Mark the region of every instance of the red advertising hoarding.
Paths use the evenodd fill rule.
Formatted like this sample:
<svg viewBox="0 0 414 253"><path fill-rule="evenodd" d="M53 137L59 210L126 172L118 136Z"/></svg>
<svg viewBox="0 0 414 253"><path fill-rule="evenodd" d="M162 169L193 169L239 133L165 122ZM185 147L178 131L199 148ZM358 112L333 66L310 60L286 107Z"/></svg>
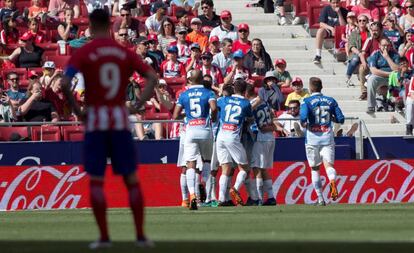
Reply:
<svg viewBox="0 0 414 253"><path fill-rule="evenodd" d="M86 174L80 166L13 166L11 167L0 167L0 210L45 209L90 208L88 180ZM414 202L414 160L385 160L373 161L337 161L335 167L338 173L338 187L340 195L336 203L374 203L397 202ZM310 169L305 162L277 162L271 171L274 193L279 204L310 204L315 202L316 198L310 178ZM150 165L141 165L139 169L139 176L144 193L146 206L176 206L180 204L181 198L179 182L180 171L174 164L154 164ZM105 189L109 207L128 207L126 191L121 178L114 176L109 169L106 178ZM326 182L326 174L322 168L323 190L324 196L328 196L329 188Z"/></svg>

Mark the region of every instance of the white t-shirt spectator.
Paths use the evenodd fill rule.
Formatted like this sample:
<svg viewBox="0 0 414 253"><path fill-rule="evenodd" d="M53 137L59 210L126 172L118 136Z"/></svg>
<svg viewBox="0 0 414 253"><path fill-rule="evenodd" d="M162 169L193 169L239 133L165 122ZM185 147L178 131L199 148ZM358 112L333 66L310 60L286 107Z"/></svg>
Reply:
<svg viewBox="0 0 414 253"><path fill-rule="evenodd" d="M111 2L114 2L110 0L84 0L86 6L88 11L88 13L90 13L94 10L97 9L101 9L105 7L105 6L109 9L113 8L112 7Z"/></svg>
<svg viewBox="0 0 414 253"><path fill-rule="evenodd" d="M148 30L159 31L161 26L161 22L163 21L158 21L156 18L156 14L154 14L152 15L146 19L145 24Z"/></svg>
<svg viewBox="0 0 414 253"><path fill-rule="evenodd" d="M233 42L238 40L238 33L237 29L233 24L229 31L224 29L221 25L216 27L211 31L210 36L210 38L214 36L218 36L220 42L222 42L224 38L228 38L233 40Z"/></svg>
<svg viewBox="0 0 414 253"><path fill-rule="evenodd" d="M281 124L286 131L290 133L289 137L295 136L294 133L295 133L294 124L295 122L299 124L300 127L300 116L298 115L295 117L292 115L288 113L285 112L282 114L277 118L279 123ZM297 119L295 120L278 120L280 119ZM303 131L302 127L301 128Z"/></svg>
<svg viewBox="0 0 414 253"><path fill-rule="evenodd" d="M222 73L226 73L227 68L228 68L231 66L232 62L232 56L231 54L226 58L222 51L219 53L213 56L213 59L212 64L217 67L220 68L221 72Z"/></svg>

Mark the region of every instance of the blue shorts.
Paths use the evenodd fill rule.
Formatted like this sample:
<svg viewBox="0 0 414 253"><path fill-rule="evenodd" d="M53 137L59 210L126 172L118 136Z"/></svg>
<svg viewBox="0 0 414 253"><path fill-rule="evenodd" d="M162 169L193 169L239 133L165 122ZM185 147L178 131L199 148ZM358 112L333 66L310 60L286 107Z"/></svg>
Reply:
<svg viewBox="0 0 414 253"><path fill-rule="evenodd" d="M126 175L136 172L137 162L135 148L131 132L127 130L119 131L111 130L113 131L94 131L85 133L84 142L84 166L86 171L93 176L104 176L107 163L107 157L111 158L112 167L115 174Z"/></svg>

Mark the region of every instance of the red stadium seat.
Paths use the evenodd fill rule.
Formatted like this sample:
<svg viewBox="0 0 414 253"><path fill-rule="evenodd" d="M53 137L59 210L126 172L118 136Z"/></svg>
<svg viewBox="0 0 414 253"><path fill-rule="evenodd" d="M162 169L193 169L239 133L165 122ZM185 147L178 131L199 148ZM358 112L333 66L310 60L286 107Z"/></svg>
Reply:
<svg viewBox="0 0 414 253"><path fill-rule="evenodd" d="M257 87L262 87L264 76L252 76L251 78L254 82L254 86Z"/></svg>
<svg viewBox="0 0 414 253"><path fill-rule="evenodd" d="M57 55L58 45L57 43L41 43L37 45L45 50L44 54L46 55L44 56Z"/></svg>
<svg viewBox="0 0 414 253"><path fill-rule="evenodd" d="M186 83L186 78L184 77L172 77L170 78L163 78L167 83L168 86L172 86L185 85Z"/></svg>
<svg viewBox="0 0 414 253"><path fill-rule="evenodd" d="M65 141L82 141L83 139L84 133L85 131L84 126L63 126L61 127L62 131L63 139Z"/></svg>
<svg viewBox="0 0 414 253"><path fill-rule="evenodd" d="M148 112L147 110L144 116L145 120L164 120L171 119L170 113L158 112L153 111L155 110L149 110Z"/></svg>
<svg viewBox="0 0 414 253"><path fill-rule="evenodd" d="M307 4L308 0L292 0L292 4L293 4L295 8L296 16L301 17L306 17L307 15Z"/></svg>
<svg viewBox="0 0 414 253"><path fill-rule="evenodd" d="M60 56L57 55L53 56L47 56L47 61L53 61L55 64L57 68L64 68L64 67L67 63L70 58L70 56Z"/></svg>
<svg viewBox="0 0 414 253"><path fill-rule="evenodd" d="M338 61L344 62L346 59L346 49L344 48L340 48L340 44L342 40L342 35L345 31L346 26L336 26L335 29L334 39L335 57Z"/></svg>
<svg viewBox="0 0 414 253"><path fill-rule="evenodd" d="M87 17L87 12L86 15L83 17L77 18L73 20L73 24L77 25L79 29L79 31L84 31L88 28L89 24L89 21Z"/></svg>
<svg viewBox="0 0 414 253"><path fill-rule="evenodd" d="M0 127L0 141L9 141L12 134L14 133L18 133L21 137L26 138L29 136L28 128L25 126L16 126L12 127Z"/></svg>
<svg viewBox="0 0 414 253"><path fill-rule="evenodd" d="M309 25L309 29L318 29L319 27L319 19L320 13L324 6L328 5L330 3L328 2L312 1L308 1L307 6L307 16Z"/></svg>
<svg viewBox="0 0 414 253"><path fill-rule="evenodd" d="M61 141L61 134L60 127L58 126L37 126L31 128L31 132L32 140L35 141Z"/></svg>
<svg viewBox="0 0 414 253"><path fill-rule="evenodd" d="M18 0L20 1L15 1L16 3L15 5L17 9L18 9L20 13L24 13L23 12L24 9L29 7L32 6L31 1L32 0Z"/></svg>

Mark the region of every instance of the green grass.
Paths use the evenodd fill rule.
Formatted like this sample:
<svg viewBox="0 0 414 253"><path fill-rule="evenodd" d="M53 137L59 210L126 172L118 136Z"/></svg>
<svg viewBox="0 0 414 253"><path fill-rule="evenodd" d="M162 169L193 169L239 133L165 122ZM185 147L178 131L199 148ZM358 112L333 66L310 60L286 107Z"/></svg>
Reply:
<svg viewBox="0 0 414 253"><path fill-rule="evenodd" d="M115 247L101 252L206 252L212 253L217 252L348 252L414 252L414 204L382 204L380 205L332 205L324 207L317 207L305 205L279 206L275 207L205 208L193 212L180 208L148 208L146 214L146 229L150 238L156 242L157 247L149 250L140 250L133 247L134 231L129 209L112 209L109 213L110 230ZM69 210L65 211L38 211L0 212L0 252L88 252L87 244L97 238L97 230L90 210Z"/></svg>

